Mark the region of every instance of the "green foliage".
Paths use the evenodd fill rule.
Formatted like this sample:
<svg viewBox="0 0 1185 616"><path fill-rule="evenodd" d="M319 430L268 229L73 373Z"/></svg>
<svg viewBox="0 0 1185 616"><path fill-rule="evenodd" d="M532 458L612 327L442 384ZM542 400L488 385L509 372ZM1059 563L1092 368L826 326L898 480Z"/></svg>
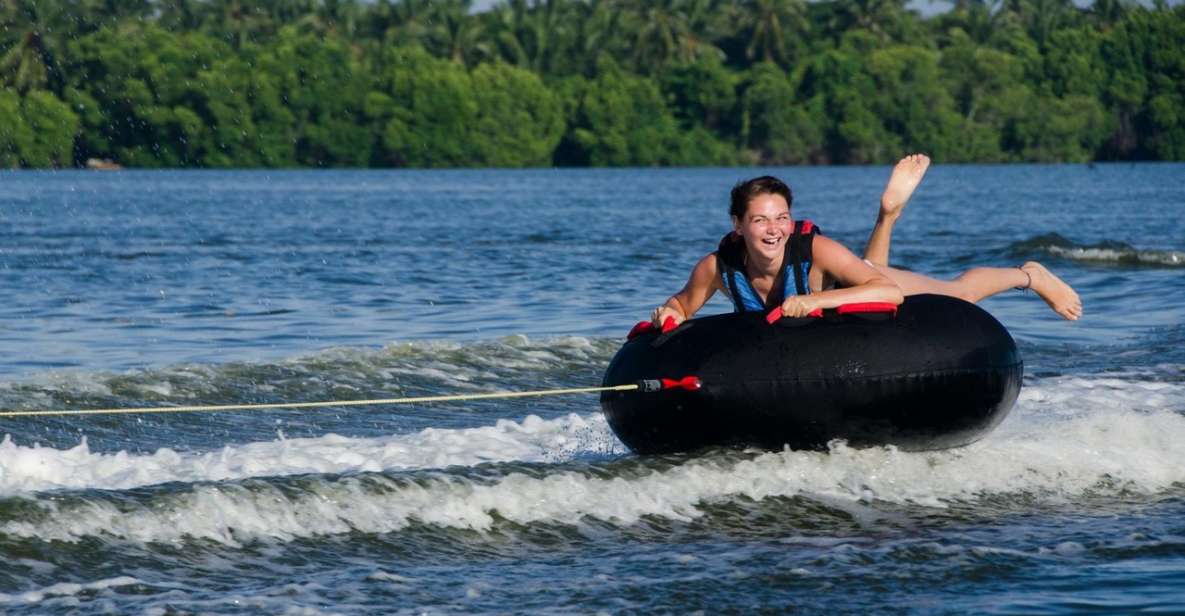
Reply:
<svg viewBox="0 0 1185 616"><path fill-rule="evenodd" d="M548 164L563 133L564 120L559 98L533 73L501 63L483 64L470 72L458 63L434 58L422 49L412 48L392 51L378 89L369 93L366 105L367 114L381 126L383 159L390 164L415 167L447 167L480 166L518 167Z"/></svg>
<svg viewBox="0 0 1185 616"><path fill-rule="evenodd" d="M369 77L353 56L353 50L344 40L300 32L296 27L284 27L270 44L260 49L251 72L258 75L266 75L272 82L264 96L281 101L290 116L284 133L294 146L293 158L297 164L316 167L337 166L356 167L367 166L371 160L374 138L365 121L364 105ZM284 115L273 114L267 119L278 126L284 126Z"/></svg>
<svg viewBox="0 0 1185 616"><path fill-rule="evenodd" d="M577 80L564 85L568 99L569 133L565 137L566 144L557 154L557 163L571 165L628 166L683 165L689 166L729 164L735 160L735 150L702 128L683 131L654 81L625 72L611 61L601 62L599 74L592 80Z"/></svg>
<svg viewBox="0 0 1185 616"><path fill-rule="evenodd" d="M805 101L797 100L795 83L774 63L764 62L753 67L749 73L742 100L742 126L741 141L753 160L776 164L800 164L820 161L824 155L820 146L823 141L822 131L825 121L820 107L811 108Z"/></svg>
<svg viewBox="0 0 1185 616"><path fill-rule="evenodd" d="M479 65L471 74L472 90L476 95L478 113L471 126L472 139L477 156L475 164L481 166L518 167L547 165L564 132L565 124L562 108L558 96L551 92L535 74L501 63Z"/></svg>
<svg viewBox="0 0 1185 616"><path fill-rule="evenodd" d="M12 168L21 166L28 167L53 168L72 165L73 159L73 143L79 124L78 116L72 112L68 106L46 91L31 91L23 96L11 89L2 89L0 93L0 166Z"/></svg>
<svg viewBox="0 0 1185 616"><path fill-rule="evenodd" d="M566 164L605 166L648 166L677 163L672 156L677 146L678 125L655 83L645 78L627 73L612 63L603 63L598 75L575 89L573 113L569 118L569 139L572 144L571 159L559 162Z"/></svg>
<svg viewBox="0 0 1185 616"><path fill-rule="evenodd" d="M7 168L15 168L20 166L22 161L22 143L26 142L31 139L31 131L21 118L21 98L17 92L8 88L0 90L0 166Z"/></svg>
<svg viewBox="0 0 1185 616"><path fill-rule="evenodd" d="M719 56L715 54L708 54L691 61L670 66L660 76L660 85L671 104L673 112L684 126L692 127L699 126L709 130L728 126L732 123L737 97L737 76L725 68Z"/></svg>
<svg viewBox="0 0 1185 616"><path fill-rule="evenodd" d="M29 167L58 167L71 165L73 157L73 141L79 125L78 117L65 104L50 93L43 91L33 91L26 94L21 103L21 118L28 129L25 139L19 140L22 164Z"/></svg>
<svg viewBox="0 0 1185 616"><path fill-rule="evenodd" d="M65 167L95 156L138 167L473 166L881 163L918 149L941 161L1185 160L1185 7L1100 0L1081 7L1066 0L958 0L950 10L923 19L902 0L502 0L489 10L474 13L472 0L287 0L10 0L0 7L0 166Z"/></svg>

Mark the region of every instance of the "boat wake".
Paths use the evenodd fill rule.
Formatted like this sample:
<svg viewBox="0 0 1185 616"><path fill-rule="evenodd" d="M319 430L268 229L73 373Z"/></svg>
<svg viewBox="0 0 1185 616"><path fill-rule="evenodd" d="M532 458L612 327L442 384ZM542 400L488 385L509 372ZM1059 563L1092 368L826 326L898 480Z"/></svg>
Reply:
<svg viewBox="0 0 1185 616"><path fill-rule="evenodd" d="M651 516L673 520L694 520L716 505L798 496L830 503L897 504L943 509L953 505L1003 497L1057 503L1098 496L1159 493L1185 483L1185 383L1127 377L1060 377L1038 380L1023 391L1017 408L996 433L964 449L909 454L892 448L852 449L835 442L829 452L717 452L685 457L643 458L625 456L598 415L526 420L467 430L432 430L384 439L353 439L339 436L249 444L195 456L162 451L146 456L91 454L83 445L63 451L3 443L0 453L4 466L0 480L9 496L0 500L0 535L67 542L96 536L143 543L201 539L234 546L257 540L281 540L349 533L391 533L419 525L486 532L503 525L561 524L578 526L593 520L627 527Z"/></svg>
<svg viewBox="0 0 1185 616"><path fill-rule="evenodd" d="M1012 245L1009 250L1015 254L1043 253L1074 261L1130 266L1157 267L1164 268L1185 267L1185 251L1173 250L1156 250L1140 249L1123 242L1108 241L1091 245L1083 245L1077 244L1056 233L1050 233L1037 236Z"/></svg>
<svg viewBox="0 0 1185 616"><path fill-rule="evenodd" d="M474 466L491 462L558 462L580 455L625 453L626 449L615 440L601 415L571 415L547 421L531 415L521 421L500 420L491 426L452 430L431 428L412 434L375 438L353 438L332 434L316 438L283 439L225 447L220 450L200 453L179 453L166 447L146 456L121 452L111 454L91 452L85 439L77 446L66 450L35 446L20 446L7 436L0 443L0 495L62 489L122 490L171 482L193 483L306 474L335 474Z"/></svg>

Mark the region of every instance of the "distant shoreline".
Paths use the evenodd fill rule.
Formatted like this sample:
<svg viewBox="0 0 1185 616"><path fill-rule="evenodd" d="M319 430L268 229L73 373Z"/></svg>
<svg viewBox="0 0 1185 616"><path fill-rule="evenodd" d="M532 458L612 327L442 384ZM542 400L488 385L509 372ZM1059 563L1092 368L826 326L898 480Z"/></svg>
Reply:
<svg viewBox="0 0 1185 616"><path fill-rule="evenodd" d="M941 164L1185 160L1185 83L1178 74L1185 48L1185 5L1149 7L1124 3L968 2L941 12L918 11L893 3L856 3L837 0L738 3L583 2L497 2L485 11L469 12L470 3L314 3L305 11L249 0L240 11L222 11L217 3L86 5L59 0L44 0L35 11L16 11L0 36L6 60L0 66L0 168L481 168L885 164L908 152L925 152Z"/></svg>

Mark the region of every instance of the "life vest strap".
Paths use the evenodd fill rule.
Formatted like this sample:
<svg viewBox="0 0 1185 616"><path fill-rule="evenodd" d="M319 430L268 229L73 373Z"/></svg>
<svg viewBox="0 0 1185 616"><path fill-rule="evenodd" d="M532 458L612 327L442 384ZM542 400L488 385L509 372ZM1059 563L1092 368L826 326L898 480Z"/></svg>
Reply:
<svg viewBox="0 0 1185 616"><path fill-rule="evenodd" d="M782 273L776 286L770 290L767 300L779 297L783 299L791 294L809 295L809 272L813 259L813 236L822 232L811 220L798 220L795 225L785 247ZM721 280L737 312L766 310L743 272L743 241L733 232L729 232L722 239L716 252L717 266L721 276Z"/></svg>

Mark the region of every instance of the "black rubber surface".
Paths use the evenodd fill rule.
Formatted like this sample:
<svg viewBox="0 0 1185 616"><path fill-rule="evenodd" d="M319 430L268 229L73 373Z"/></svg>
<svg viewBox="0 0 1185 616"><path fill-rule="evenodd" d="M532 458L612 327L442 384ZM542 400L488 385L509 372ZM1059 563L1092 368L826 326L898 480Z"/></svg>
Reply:
<svg viewBox="0 0 1185 616"><path fill-rule="evenodd" d="M836 438L855 446L894 445L906 451L961 447L984 436L1005 418L1019 394L1024 367L1011 335L994 317L975 305L946 296L922 295L908 297L896 315L828 315L821 319L783 319L770 326L759 313L736 313L690 320L668 334L650 333L628 341L610 362L603 385L617 385L648 379L698 376L704 384L700 391L604 392L601 406L613 430L628 447L641 454L688 451L711 446L752 446L770 449L823 449Z"/></svg>

